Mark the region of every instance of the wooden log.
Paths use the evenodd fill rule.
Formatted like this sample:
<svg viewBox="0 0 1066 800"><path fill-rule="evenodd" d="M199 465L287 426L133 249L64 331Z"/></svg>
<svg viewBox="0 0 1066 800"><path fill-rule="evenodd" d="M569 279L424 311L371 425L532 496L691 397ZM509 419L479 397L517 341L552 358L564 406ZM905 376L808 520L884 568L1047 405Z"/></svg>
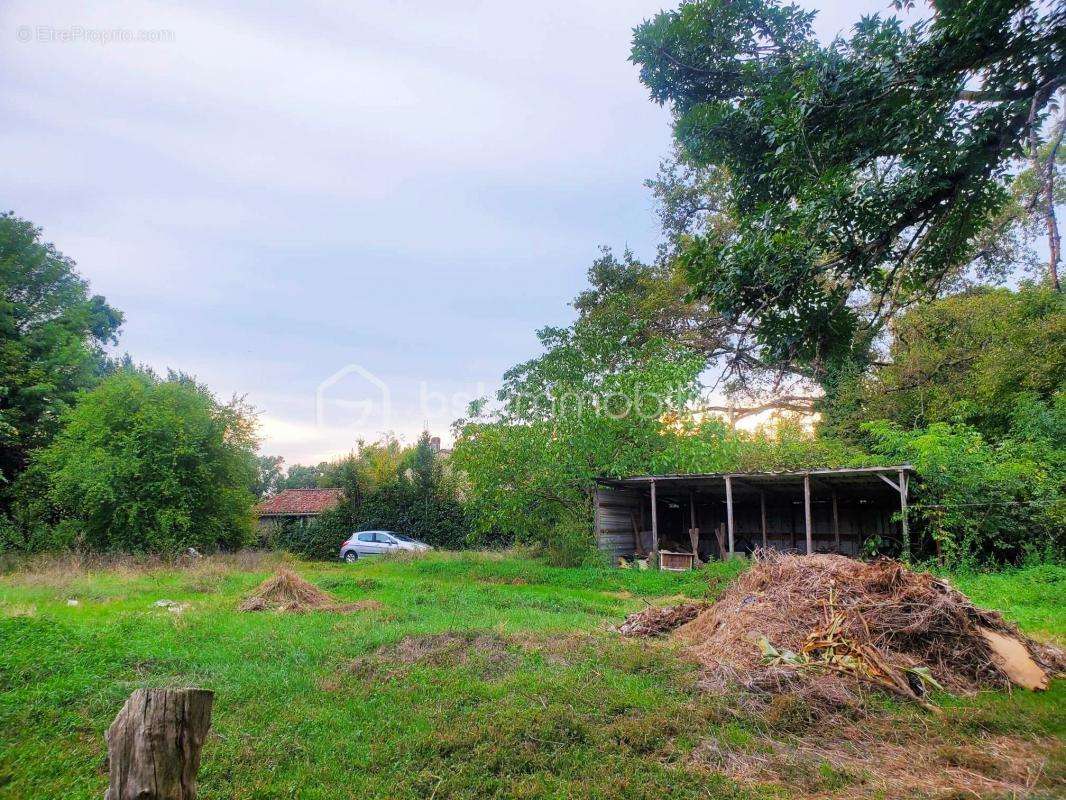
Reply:
<svg viewBox="0 0 1066 800"><path fill-rule="evenodd" d="M728 559L728 553L725 538L724 525L720 523L715 529L715 534L718 546L720 560L724 561Z"/></svg>
<svg viewBox="0 0 1066 800"><path fill-rule="evenodd" d="M195 800L201 750L210 725L214 692L202 689L151 689L141 688L132 693L106 733L110 781L105 800Z"/></svg>

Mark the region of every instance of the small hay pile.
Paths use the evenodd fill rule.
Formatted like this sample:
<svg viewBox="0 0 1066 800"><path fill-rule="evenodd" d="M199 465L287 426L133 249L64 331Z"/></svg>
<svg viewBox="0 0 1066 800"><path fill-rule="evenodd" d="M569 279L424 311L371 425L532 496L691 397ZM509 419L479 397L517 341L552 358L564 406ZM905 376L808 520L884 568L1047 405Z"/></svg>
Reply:
<svg viewBox="0 0 1066 800"><path fill-rule="evenodd" d="M343 610L330 595L305 580L291 570L282 567L270 578L260 584L255 593L245 600L238 609L243 612L274 610L284 612L294 612Z"/></svg>
<svg viewBox="0 0 1066 800"><path fill-rule="evenodd" d="M965 694L984 688L1005 688L1010 685L1011 669L993 652L992 639L1005 638L1019 645L1023 658L1039 671L1052 675L1065 671L1064 653L1023 636L997 613L978 608L945 581L927 573L914 573L898 562L885 559L869 563L837 555L798 556L766 551L717 601L691 621L677 628L674 634L707 669L706 688L719 690L738 686L763 697L791 693L822 707L858 707L865 687L876 687L920 703L930 687Z"/></svg>
<svg viewBox="0 0 1066 800"><path fill-rule="evenodd" d="M633 637L647 637L663 635L693 620L706 608L706 604L692 603L686 603L670 607L657 607L651 606L641 611L630 614L618 628L618 632L624 636Z"/></svg>

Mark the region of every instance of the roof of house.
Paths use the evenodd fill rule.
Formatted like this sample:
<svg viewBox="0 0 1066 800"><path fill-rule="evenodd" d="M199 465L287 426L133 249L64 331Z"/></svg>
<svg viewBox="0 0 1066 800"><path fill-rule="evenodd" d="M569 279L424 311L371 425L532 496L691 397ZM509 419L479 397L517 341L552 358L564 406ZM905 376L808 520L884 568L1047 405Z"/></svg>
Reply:
<svg viewBox="0 0 1066 800"><path fill-rule="evenodd" d="M337 488L315 489L286 489L258 504L256 510L257 516L306 516L319 514L338 504L343 496L343 490Z"/></svg>

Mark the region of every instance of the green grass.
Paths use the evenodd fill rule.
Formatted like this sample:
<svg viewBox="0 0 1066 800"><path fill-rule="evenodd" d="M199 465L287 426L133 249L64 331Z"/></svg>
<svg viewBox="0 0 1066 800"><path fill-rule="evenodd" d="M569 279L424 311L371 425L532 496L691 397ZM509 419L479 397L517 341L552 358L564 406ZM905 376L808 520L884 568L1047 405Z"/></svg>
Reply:
<svg viewBox="0 0 1066 800"><path fill-rule="evenodd" d="M345 565L299 564L299 572L343 601L378 600L381 608L349 614L241 614L236 605L276 566L271 560L209 559L188 570L119 568L97 571L59 565L16 572L0 578L0 798L99 798L106 786L103 733L131 690L141 686L203 686L216 691L215 714L200 773L202 799L228 798L399 798L518 797L687 798L779 796L779 791L745 789L689 759L692 749L712 736L741 745L761 732L758 720L738 720L723 710L723 699L696 690L697 671L670 646L621 639L607 629L633 610L674 597L713 598L739 566L717 564L693 573L553 568L519 555L433 554L425 558ZM959 583L976 598L1014 612L1023 628L1061 637L1064 569L1045 573L972 576ZM948 715L977 732L996 726L1061 738L1066 699L1061 684L1044 696L989 695L976 701L953 701ZM401 638L456 633L426 659L406 661L395 647ZM152 605L163 598L190 604L180 615ZM826 767L826 790L840 778Z"/></svg>
<svg viewBox="0 0 1066 800"><path fill-rule="evenodd" d="M1049 564L994 573L970 573L953 576L952 583L980 606L997 610L1026 630L1040 635L1045 639L1066 646L1066 567Z"/></svg>

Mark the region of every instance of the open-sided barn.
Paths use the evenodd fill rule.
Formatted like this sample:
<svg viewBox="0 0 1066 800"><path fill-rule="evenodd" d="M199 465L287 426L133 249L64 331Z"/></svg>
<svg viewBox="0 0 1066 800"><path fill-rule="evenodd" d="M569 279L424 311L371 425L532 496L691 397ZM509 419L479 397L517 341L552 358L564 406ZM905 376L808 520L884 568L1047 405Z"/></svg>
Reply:
<svg viewBox="0 0 1066 800"><path fill-rule="evenodd" d="M628 557L660 554L663 567L688 565L694 553L702 561L750 552L759 547L802 552L834 552L857 555L867 540L877 536L883 541L897 540L903 548L910 542L907 509L908 486L913 470L908 464L899 466L778 472L667 475L598 479L595 495L595 524L598 547L614 556Z"/></svg>

